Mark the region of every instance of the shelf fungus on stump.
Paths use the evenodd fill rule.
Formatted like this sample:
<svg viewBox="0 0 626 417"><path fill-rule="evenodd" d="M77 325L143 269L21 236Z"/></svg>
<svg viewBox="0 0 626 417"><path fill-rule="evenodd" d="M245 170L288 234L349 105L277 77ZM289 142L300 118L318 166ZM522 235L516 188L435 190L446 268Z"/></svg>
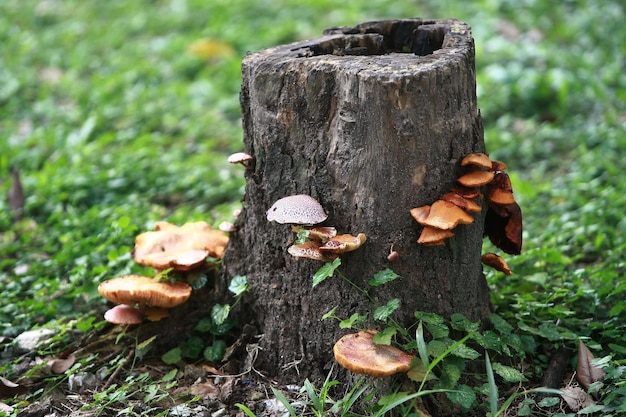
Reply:
<svg viewBox="0 0 626 417"><path fill-rule="evenodd" d="M375 377L385 377L402 372L408 372L411 368L411 362L415 356L390 345L375 344L373 338L377 331L375 330L368 330L352 334L348 334L340 338L334 345L333 350L336 361L343 367L353 372L367 375Z"/></svg>
<svg viewBox="0 0 626 417"><path fill-rule="evenodd" d="M490 159L486 153L472 153L465 156L460 162L460 166L465 168L465 172L456 181L460 184L452 188L432 205L427 205L411 209L410 213L415 220L424 227L417 243L428 246L443 245L446 239L453 236L452 230L459 224L470 224L473 220L471 213L480 213L482 206L473 200L478 197L484 198L488 206L485 218L484 236L488 237L495 246L509 254L521 254L522 238L522 216L521 209L515 200L509 175L504 171L507 167L503 162ZM505 261L496 254L486 254L482 262L507 274L512 273ZM479 187L487 187L484 196Z"/></svg>

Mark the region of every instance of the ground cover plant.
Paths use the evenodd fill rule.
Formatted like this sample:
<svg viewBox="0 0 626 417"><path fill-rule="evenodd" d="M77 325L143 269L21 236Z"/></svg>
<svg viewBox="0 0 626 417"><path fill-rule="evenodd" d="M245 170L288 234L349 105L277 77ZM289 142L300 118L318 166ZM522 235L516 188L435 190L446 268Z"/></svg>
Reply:
<svg viewBox="0 0 626 417"><path fill-rule="evenodd" d="M120 329L97 342L106 302L97 295L97 284L111 276L142 272L130 255L135 236L163 219L178 224L201 219L215 224L231 219L241 197L243 182L240 167L229 166L225 156L242 148L238 94L240 58L246 51L318 36L326 26L351 25L371 19L411 17L458 18L471 24L476 42L478 100L484 119L487 148L493 158L506 161L524 217L524 252L508 260L513 276L487 271L494 308L491 331L479 331L462 317L443 318L416 311L416 328L405 334L390 321L394 303L339 319L342 326L358 328L359 315L378 313L390 339L418 352L438 379L427 388L442 391L457 413L480 415L575 415L560 397L543 397L528 391L539 386L554 354L564 349L569 377L576 366L578 340L584 341L606 373L604 380L591 385L595 402L582 413L602 415L623 414L626 394L626 282L624 276L626 185L623 176L626 141L625 8L619 1L573 1L554 4L538 1L370 1L366 6L329 1L111 1L95 3L70 0L7 0L0 3L0 291L0 377L0 400L14 408L7 415L28 415L28 404L43 403L60 413L82 415L190 415L240 402L241 413L267 415L271 407L296 414L349 415L357 402L371 403L370 413L412 415L437 393L417 397L402 391L379 402L376 381L329 381L264 391L248 374L236 384L226 377L219 383L207 377L216 365L204 337L223 317L212 317L165 357L149 355L154 341L133 343L133 333ZM55 335L40 350L16 354L14 338L32 328L56 329ZM78 343L89 348L86 355L51 372L37 358L62 358L63 350ZM98 389L78 389L99 372L103 372ZM464 338L464 350L448 349ZM340 279L341 268L324 279ZM23 199L15 188L19 174ZM198 378L206 382L188 392ZM421 340L417 328L422 328L427 340ZM479 373L470 364L479 363Z"/></svg>

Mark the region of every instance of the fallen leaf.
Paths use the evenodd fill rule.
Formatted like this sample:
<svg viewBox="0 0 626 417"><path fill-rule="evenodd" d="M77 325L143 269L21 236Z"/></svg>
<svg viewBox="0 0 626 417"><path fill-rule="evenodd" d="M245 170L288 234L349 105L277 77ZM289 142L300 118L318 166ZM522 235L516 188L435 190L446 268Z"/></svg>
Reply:
<svg viewBox="0 0 626 417"><path fill-rule="evenodd" d="M591 352L581 340L579 340L578 351L578 361L576 371L576 379L587 391L592 383L602 380L604 378L605 372L598 366L592 363L594 357Z"/></svg>
<svg viewBox="0 0 626 417"><path fill-rule="evenodd" d="M0 397L5 398L9 398L21 394L28 392L28 389L3 377L0 377Z"/></svg>
<svg viewBox="0 0 626 417"><path fill-rule="evenodd" d="M56 374L62 374L73 366L76 360L75 355L71 355L67 358L63 359L57 358L49 360L48 363L52 372Z"/></svg>
<svg viewBox="0 0 626 417"><path fill-rule="evenodd" d="M561 396L568 406L573 412L577 412L582 409L590 405L594 404L593 399L583 389L578 386L569 386L562 389L562 393Z"/></svg>

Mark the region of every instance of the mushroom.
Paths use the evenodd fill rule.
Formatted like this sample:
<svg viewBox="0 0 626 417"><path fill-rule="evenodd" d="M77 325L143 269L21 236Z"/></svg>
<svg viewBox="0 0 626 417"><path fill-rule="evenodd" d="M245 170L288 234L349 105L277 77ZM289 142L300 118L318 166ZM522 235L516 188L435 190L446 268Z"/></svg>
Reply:
<svg viewBox="0 0 626 417"><path fill-rule="evenodd" d="M423 220L424 222L428 216L430 212L431 206L427 205L419 207L417 207L410 210L411 215L418 223L423 224Z"/></svg>
<svg viewBox="0 0 626 417"><path fill-rule="evenodd" d="M239 152L232 154L228 157L227 161L232 164L239 164L243 165L247 169L252 169L254 165L254 157L244 152Z"/></svg>
<svg viewBox="0 0 626 417"><path fill-rule="evenodd" d="M491 184L488 191L487 196L488 201L495 204L500 205L504 205L511 204L515 203L515 199L512 192L503 189L498 187L493 184Z"/></svg>
<svg viewBox="0 0 626 417"><path fill-rule="evenodd" d="M325 226L310 227L298 225L292 225L292 230L299 235L302 231L306 233L307 238L319 242L324 242L337 236L337 230L335 227Z"/></svg>
<svg viewBox="0 0 626 417"><path fill-rule="evenodd" d="M345 234L337 235L319 247L318 249L324 253L330 252L331 253L339 254L356 250L363 244L364 244L367 239L366 235L364 233L360 233L356 236Z"/></svg>
<svg viewBox="0 0 626 417"><path fill-rule="evenodd" d="M395 250L394 251L394 246L392 243L390 249L388 256L387 255L387 260L390 262L394 262L398 260L400 256L399 252Z"/></svg>
<svg viewBox="0 0 626 417"><path fill-rule="evenodd" d="M422 231L418 240L417 239L417 243L422 244L426 246L436 246L444 244L444 240L453 236L453 234L450 230L446 230L438 229L433 227L425 226Z"/></svg>
<svg viewBox="0 0 626 417"><path fill-rule="evenodd" d="M305 258L325 262L329 261L329 257L320 251L320 242L310 241L310 240L300 244L293 245L288 248L288 253L295 257L300 258Z"/></svg>
<svg viewBox="0 0 626 417"><path fill-rule="evenodd" d="M411 367L411 362L415 356L390 345L374 344L373 335L378 332L374 330L368 330L352 334L348 334L340 338L334 345L333 350L336 361L343 367L353 372L368 375L375 377L386 377L401 372L408 372Z"/></svg>
<svg viewBox="0 0 626 417"><path fill-rule="evenodd" d="M507 275L511 275L512 272L507 263L503 258L498 255L494 253L485 253L481 259L482 263L495 269Z"/></svg>
<svg viewBox="0 0 626 417"><path fill-rule="evenodd" d="M156 222L155 231L145 232L137 236L135 240L134 258L137 263L155 268L160 270L170 268L186 271L201 265L209 257L220 259L224 252L228 239L226 233L220 230L214 230L205 222L197 222L187 223L180 227L166 222Z"/></svg>
<svg viewBox="0 0 626 417"><path fill-rule="evenodd" d="M320 223L327 219L328 216L319 202L312 197L302 194L284 197L278 200L273 204L267 212L267 217L268 221L275 221L282 224L307 224L311 225Z"/></svg>
<svg viewBox="0 0 626 417"><path fill-rule="evenodd" d="M192 292L192 287L183 282L161 282L148 277L136 275L129 275L110 279L99 284L98 289L99 294L108 300L118 304L125 304L130 305L139 304L140 306L147 305L154 307L171 308L181 304L188 300Z"/></svg>
<svg viewBox="0 0 626 417"><path fill-rule="evenodd" d="M431 205L428 215L425 219L417 221L422 225L444 230L451 230L459 224L469 224L473 222L473 217L465 211L454 204L443 200L438 200Z"/></svg>
<svg viewBox="0 0 626 417"><path fill-rule="evenodd" d="M488 169L492 169L492 162L486 154L482 153L470 153L464 157L461 161L461 166L473 165L476 166Z"/></svg>
<svg viewBox="0 0 626 417"><path fill-rule="evenodd" d="M473 170L461 176L456 180L462 185L468 187L479 187L485 185L489 183L493 180L494 176L494 172L490 171L485 171L479 169Z"/></svg>
<svg viewBox="0 0 626 417"><path fill-rule="evenodd" d="M491 170L494 171L505 171L507 168L506 164L500 161L496 160L492 160L491 162L492 162Z"/></svg>
<svg viewBox="0 0 626 417"><path fill-rule="evenodd" d="M442 200L452 203L461 208L469 212L476 213L481 211L481 206L471 199L463 197L463 196L458 194L454 192L448 192L441 197L441 201Z"/></svg>
<svg viewBox="0 0 626 417"><path fill-rule="evenodd" d="M141 311L137 308L129 305L121 304L106 311L104 315L104 319L109 322L115 324L125 324L123 325L137 324L141 323L143 319L143 315Z"/></svg>

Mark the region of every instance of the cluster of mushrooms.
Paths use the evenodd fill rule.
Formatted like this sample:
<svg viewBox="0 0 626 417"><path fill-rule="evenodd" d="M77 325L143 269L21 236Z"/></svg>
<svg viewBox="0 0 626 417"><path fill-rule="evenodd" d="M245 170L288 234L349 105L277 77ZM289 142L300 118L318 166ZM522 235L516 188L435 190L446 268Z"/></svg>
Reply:
<svg viewBox="0 0 626 417"><path fill-rule="evenodd" d="M338 234L337 228L329 226L314 226L326 220L328 216L319 202L311 196L303 194L286 196L276 201L266 213L268 221L274 221L281 224L292 224L292 229L299 237L298 241L288 248L288 253L297 258L304 258L327 262L337 258L340 254L358 249L366 240L366 234L360 233L356 236L348 234Z"/></svg>
<svg viewBox="0 0 626 417"><path fill-rule="evenodd" d="M167 222L156 222L154 231L144 232L135 238L134 259L138 264L154 268L157 273L170 268L182 275L207 265L207 260L220 260L223 254L229 238L223 230L213 230L207 222L197 222L187 223L180 227ZM136 275L126 275L102 282L98 288L99 294L108 300L118 305L107 311L104 316L105 320L117 324L140 324L144 318L156 322L167 316L168 310L187 301L192 294L192 287L184 281L167 282L151 277Z"/></svg>
<svg viewBox="0 0 626 417"><path fill-rule="evenodd" d="M481 205L476 202L474 198L485 198L488 208L485 219L484 235L488 237L494 245L509 254L517 254L521 253L522 237L522 215L521 210L514 197L511 182L506 170L506 165L500 161L492 160L484 153L471 153L464 157L460 164L468 170L457 179L458 184L433 204L414 208L409 211L413 218L424 227L417 242L428 246L443 245L446 239L454 236L452 231L458 224L469 224L474 221L473 214L481 211ZM511 274L511 270L501 257L493 253L483 255L483 263L507 274ZM486 186L486 194L481 193L480 188Z"/></svg>

